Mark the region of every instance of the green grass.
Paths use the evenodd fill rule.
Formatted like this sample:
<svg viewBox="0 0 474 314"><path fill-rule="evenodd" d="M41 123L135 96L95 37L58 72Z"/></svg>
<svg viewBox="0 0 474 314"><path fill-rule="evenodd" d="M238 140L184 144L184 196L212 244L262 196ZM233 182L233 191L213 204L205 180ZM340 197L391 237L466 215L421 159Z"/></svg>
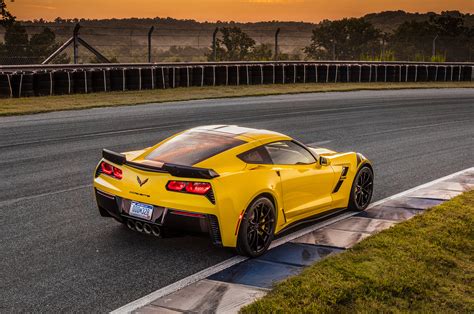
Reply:
<svg viewBox="0 0 474 314"><path fill-rule="evenodd" d="M428 210L424 214L390 228L361 242L344 253L330 257L305 269L302 273L279 284L264 298L242 309L242 313L271 312L313 313L326 312L337 313L370 312L469 313L474 313L474 191L470 191L443 204Z"/></svg>
<svg viewBox="0 0 474 314"><path fill-rule="evenodd" d="M319 84L288 84L266 85L240 86L198 87L159 90L153 90L84 94L56 96L4 99L0 99L0 116L26 114L65 110L73 110L91 108L168 102L175 101L252 96L257 96L304 93L320 92L366 90L403 89L426 88L474 88L474 82L431 82L429 83L341 83Z"/></svg>

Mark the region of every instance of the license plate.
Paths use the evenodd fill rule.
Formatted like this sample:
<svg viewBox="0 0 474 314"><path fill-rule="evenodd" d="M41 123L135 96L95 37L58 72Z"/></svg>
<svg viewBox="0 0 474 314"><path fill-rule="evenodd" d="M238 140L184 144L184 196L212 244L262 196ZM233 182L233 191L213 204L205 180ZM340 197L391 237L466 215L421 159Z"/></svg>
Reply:
<svg viewBox="0 0 474 314"><path fill-rule="evenodd" d="M153 212L153 205L151 205L135 202L131 202L131 206L130 208L129 215L147 220L151 220Z"/></svg>

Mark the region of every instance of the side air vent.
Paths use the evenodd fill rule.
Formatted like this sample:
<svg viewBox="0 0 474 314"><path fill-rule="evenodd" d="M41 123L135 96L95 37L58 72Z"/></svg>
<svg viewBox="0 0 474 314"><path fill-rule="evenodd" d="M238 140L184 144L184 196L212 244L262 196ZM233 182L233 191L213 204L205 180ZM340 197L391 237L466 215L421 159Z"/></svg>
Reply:
<svg viewBox="0 0 474 314"><path fill-rule="evenodd" d="M210 189L208 193L205 195L212 204L215 204L215 197L214 193L212 189Z"/></svg>
<svg viewBox="0 0 474 314"><path fill-rule="evenodd" d="M208 215L209 225L209 231L213 244L218 246L222 246L222 241L219 226L219 224L216 216L212 215Z"/></svg>
<svg viewBox="0 0 474 314"><path fill-rule="evenodd" d="M339 190L341 186L344 181L343 179L340 179L336 185L332 193L337 193Z"/></svg>
<svg viewBox="0 0 474 314"><path fill-rule="evenodd" d="M348 174L349 167L343 165L341 173L340 178L334 189L332 193L337 193L342 185L344 181L346 178L347 172Z"/></svg>
<svg viewBox="0 0 474 314"><path fill-rule="evenodd" d="M343 167L341 174L341 178L345 178L348 172L349 167Z"/></svg>

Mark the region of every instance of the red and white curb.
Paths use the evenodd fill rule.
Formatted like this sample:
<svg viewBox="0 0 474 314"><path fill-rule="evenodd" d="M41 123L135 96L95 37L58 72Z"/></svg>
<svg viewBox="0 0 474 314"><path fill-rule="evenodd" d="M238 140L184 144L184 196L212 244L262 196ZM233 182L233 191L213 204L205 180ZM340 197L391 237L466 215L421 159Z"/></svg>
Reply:
<svg viewBox="0 0 474 314"><path fill-rule="evenodd" d="M331 254L335 254L351 247L365 238L421 213L426 209L446 201L464 192L474 188L474 166L373 203L365 212L345 212L285 236L274 241L269 252L257 259L250 259L240 256L236 256L162 288L111 312L114 313L165 313L198 312L228 313L238 312L240 308L264 296L270 287L275 283L299 272L305 267Z"/></svg>

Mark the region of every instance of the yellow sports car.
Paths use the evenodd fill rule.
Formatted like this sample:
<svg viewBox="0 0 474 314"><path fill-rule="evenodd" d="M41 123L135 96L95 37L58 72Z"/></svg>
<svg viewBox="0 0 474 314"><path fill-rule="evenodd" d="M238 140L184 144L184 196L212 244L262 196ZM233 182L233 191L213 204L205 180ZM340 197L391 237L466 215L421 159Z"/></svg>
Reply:
<svg viewBox="0 0 474 314"><path fill-rule="evenodd" d="M352 210L364 210L370 202L373 191L373 171L371 163L361 153L337 153L328 149L308 147L286 135L270 131L225 125L214 125L194 128L170 137L152 147L122 154L103 149L103 157L96 168L94 183L95 194L100 213L103 217L113 217L133 230L160 237L169 229L178 229L209 233L213 243L217 245L236 248L240 254L257 257L266 251L275 235L307 219L320 217L345 208Z"/></svg>

